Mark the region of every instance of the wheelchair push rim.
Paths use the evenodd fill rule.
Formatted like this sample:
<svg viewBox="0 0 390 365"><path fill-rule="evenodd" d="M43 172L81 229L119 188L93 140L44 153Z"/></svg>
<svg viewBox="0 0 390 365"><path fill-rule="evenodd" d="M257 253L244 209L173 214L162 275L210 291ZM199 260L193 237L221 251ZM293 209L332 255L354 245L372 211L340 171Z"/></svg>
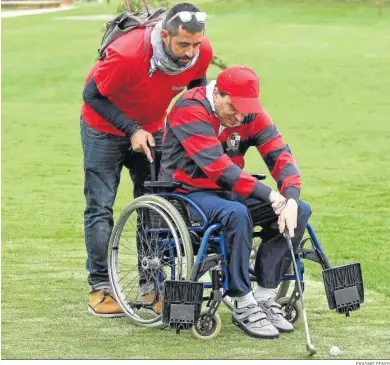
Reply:
<svg viewBox="0 0 390 365"><path fill-rule="evenodd" d="M114 295L126 315L138 325L164 327L161 321L161 302L159 311L157 310L158 302L162 300L163 289L165 279L178 280L188 277L193 264L192 248L189 244L189 236L184 223L175 208L168 201L156 196L144 196L135 200L125 208L118 220L111 237L109 251L109 276Z"/></svg>

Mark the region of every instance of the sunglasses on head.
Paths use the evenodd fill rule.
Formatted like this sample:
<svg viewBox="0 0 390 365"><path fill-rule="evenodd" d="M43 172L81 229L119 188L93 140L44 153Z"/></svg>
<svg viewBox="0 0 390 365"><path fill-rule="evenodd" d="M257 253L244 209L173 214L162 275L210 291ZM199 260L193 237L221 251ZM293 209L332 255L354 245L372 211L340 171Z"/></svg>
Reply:
<svg viewBox="0 0 390 365"><path fill-rule="evenodd" d="M203 12L195 12L185 11L181 11L176 14L171 18L167 21L167 24L171 23L172 21L178 17L180 18L181 22L186 23L190 22L191 20L194 15L198 23L200 23L204 24L207 18L207 13Z"/></svg>

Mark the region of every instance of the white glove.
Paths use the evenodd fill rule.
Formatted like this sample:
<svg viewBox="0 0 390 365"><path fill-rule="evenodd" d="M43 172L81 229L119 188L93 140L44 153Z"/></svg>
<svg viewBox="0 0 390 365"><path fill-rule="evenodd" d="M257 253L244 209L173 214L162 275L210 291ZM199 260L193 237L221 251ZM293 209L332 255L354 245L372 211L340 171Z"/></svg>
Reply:
<svg viewBox="0 0 390 365"><path fill-rule="evenodd" d="M284 207L279 212L275 211L275 213L279 215L278 221L279 229L280 233L284 234L286 227L290 237L294 237L294 231L297 226L297 220L298 206L297 202L293 199L288 199Z"/></svg>
<svg viewBox="0 0 390 365"><path fill-rule="evenodd" d="M282 210L285 206L286 202L286 198L281 195L281 194L277 192L272 190L269 196L269 199L271 203L271 205L274 211L278 216Z"/></svg>

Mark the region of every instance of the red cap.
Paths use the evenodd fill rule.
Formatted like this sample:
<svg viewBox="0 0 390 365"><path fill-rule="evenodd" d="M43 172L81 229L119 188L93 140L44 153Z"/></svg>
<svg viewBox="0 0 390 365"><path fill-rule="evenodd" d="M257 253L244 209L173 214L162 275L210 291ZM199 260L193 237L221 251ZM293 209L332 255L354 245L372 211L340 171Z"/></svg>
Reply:
<svg viewBox="0 0 390 365"><path fill-rule="evenodd" d="M240 113L246 114L253 113L258 113L262 111L259 99L259 79L253 71L247 67L243 66L233 66L228 68L219 74L216 84L219 90L229 95L235 109Z"/></svg>

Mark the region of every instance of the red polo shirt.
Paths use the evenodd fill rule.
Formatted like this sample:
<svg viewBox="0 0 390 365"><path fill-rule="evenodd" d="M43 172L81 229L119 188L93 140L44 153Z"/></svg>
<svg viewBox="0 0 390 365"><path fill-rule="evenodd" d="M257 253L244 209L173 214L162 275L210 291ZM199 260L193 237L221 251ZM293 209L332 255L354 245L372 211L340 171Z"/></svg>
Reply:
<svg viewBox="0 0 390 365"><path fill-rule="evenodd" d="M203 39L200 48L200 57L193 67L177 75L167 75L158 69L149 77L150 61L152 54L152 48L149 35L146 39L148 45L145 52L144 44L145 40L144 34L146 30L141 28L133 30L114 41L107 49L105 60L97 61L91 70L87 78L86 83L93 77L100 93L105 96L114 104L128 117L136 121L147 131L151 133L163 129L166 111L174 97L187 87L192 80L203 78L212 59L212 49L207 37ZM81 117L90 126L100 131L117 135L125 135L112 124L99 115L84 102L82 109Z"/></svg>

